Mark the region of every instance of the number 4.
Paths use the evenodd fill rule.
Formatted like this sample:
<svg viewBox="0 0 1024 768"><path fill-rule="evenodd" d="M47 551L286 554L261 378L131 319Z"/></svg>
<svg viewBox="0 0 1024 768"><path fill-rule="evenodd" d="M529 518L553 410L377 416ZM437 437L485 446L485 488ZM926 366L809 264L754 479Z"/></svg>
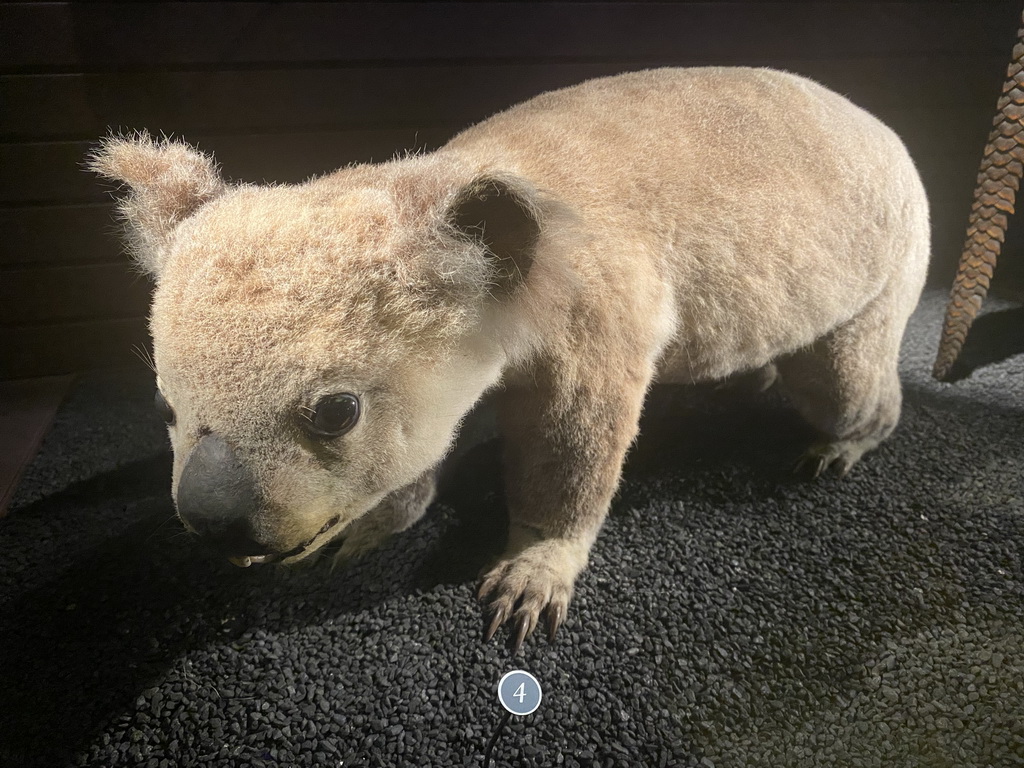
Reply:
<svg viewBox="0 0 1024 768"><path fill-rule="evenodd" d="M513 715L521 717L531 714L539 708L542 692L540 684L534 676L523 670L512 670L504 674L499 681L497 688L498 698L503 708Z"/></svg>

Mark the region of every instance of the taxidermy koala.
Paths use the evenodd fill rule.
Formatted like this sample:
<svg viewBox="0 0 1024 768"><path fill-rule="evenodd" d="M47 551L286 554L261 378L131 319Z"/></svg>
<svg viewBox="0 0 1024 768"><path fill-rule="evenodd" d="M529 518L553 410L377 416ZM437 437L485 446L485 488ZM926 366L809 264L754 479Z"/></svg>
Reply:
<svg viewBox="0 0 1024 768"><path fill-rule="evenodd" d="M357 555L419 519L434 496L434 475L468 412L486 392L493 394L504 444L504 471L510 526L507 549L482 579L480 595L490 606L489 637L508 620L517 648L543 618L552 636L564 619L573 589L608 510L651 383L706 381L754 370L767 371L821 436L802 461L815 476L830 465L843 474L894 430L902 406L897 360L902 334L923 286L930 248L926 193L905 147L891 130L844 98L804 78L765 69L699 68L634 72L544 94L471 127L434 153L345 168L298 185L228 185L210 158L181 143L140 136L108 138L91 159L92 169L130 189L120 206L135 259L156 281L150 320L159 393L174 452L172 493L184 526L212 542L237 565L299 561L340 536L342 557Z"/></svg>

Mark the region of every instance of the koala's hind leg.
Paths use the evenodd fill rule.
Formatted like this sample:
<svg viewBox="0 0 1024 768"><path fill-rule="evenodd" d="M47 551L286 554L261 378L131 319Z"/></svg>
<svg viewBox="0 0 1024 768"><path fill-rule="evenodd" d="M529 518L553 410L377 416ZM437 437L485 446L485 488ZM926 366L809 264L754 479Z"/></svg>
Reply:
<svg viewBox="0 0 1024 768"><path fill-rule="evenodd" d="M641 408L652 371L647 361L617 360L618 365L596 366L583 377L576 373L579 361L537 372L535 385L506 392L498 407L505 444L505 487L509 512L509 539L505 552L483 578L478 595L489 603L491 617L487 639L506 621L510 619L516 651L544 615L551 639L565 618L577 576L586 566L590 549L605 518L620 477L624 457L637 432Z"/></svg>
<svg viewBox="0 0 1024 768"><path fill-rule="evenodd" d="M432 468L411 484L389 494L373 509L347 526L341 533L342 544L334 556L334 567L341 565L378 547L391 536L406 529L422 518L435 496L436 489L435 478L436 472Z"/></svg>
<svg viewBox="0 0 1024 768"><path fill-rule="evenodd" d="M808 422L822 434L821 441L812 446L798 464L796 472L816 477L833 465L842 476L868 451L874 448L891 434L899 419L902 399L898 370L899 346L909 313L886 291L852 319L804 349L776 361L783 391Z"/></svg>

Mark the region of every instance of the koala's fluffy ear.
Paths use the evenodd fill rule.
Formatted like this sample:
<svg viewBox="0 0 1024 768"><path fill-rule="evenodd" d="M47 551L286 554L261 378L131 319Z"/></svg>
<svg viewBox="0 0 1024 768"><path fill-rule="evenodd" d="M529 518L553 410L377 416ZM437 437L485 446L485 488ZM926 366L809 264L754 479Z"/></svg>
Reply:
<svg viewBox="0 0 1024 768"><path fill-rule="evenodd" d="M529 273L540 232L539 212L530 190L514 179L488 176L475 180L460 191L449 211L448 221L459 234L483 245L488 258L492 260L494 279L499 289L510 293Z"/></svg>
<svg viewBox="0 0 1024 768"><path fill-rule="evenodd" d="M179 223L189 217L204 204L221 194L227 188L212 158L183 143L165 139L158 141L144 133L130 137L110 136L88 157L87 168L105 178L123 183L131 190L119 203L118 210L128 226L129 250L143 269L157 279L163 268L165 246L168 236Z"/></svg>

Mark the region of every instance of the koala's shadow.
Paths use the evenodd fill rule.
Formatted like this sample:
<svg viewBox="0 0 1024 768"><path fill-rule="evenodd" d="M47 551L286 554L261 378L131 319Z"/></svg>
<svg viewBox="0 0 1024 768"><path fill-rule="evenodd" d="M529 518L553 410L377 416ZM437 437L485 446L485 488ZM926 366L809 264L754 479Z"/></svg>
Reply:
<svg viewBox="0 0 1024 768"><path fill-rule="evenodd" d="M399 535L386 549L333 574L323 561L305 569L259 568L241 570L202 551L196 540L182 533L166 488L171 469L169 454L154 457L87 480L12 513L7 540L25 547L6 571L25 585L0 607L0 684L7 714L0 719L0 763L54 765L81 748L113 719L137 717L135 700L196 649L239 642L256 629L276 631L323 622L438 583L472 583L482 568L503 547L507 518L502 491L499 441L491 440L475 447L456 466L433 511L431 535L415 529ZM633 503L630 495L731 493L742 485L769 494L808 435L794 414L777 405L705 390L653 392L646 409L641 437L630 456L615 510ZM82 545L82 534L96 539L96 545ZM96 526L107 526L115 532L104 536Z"/></svg>
<svg viewBox="0 0 1024 768"><path fill-rule="evenodd" d="M780 485L801 481L792 471L800 455L816 437L814 430L775 392L755 393L745 386L726 383L694 386L667 386L655 388L649 395L640 424L640 434L627 458L620 490L612 509L613 514L636 503L649 503L652 492L680 499L697 498L726 501L737 498L763 498L776 493Z"/></svg>
<svg viewBox="0 0 1024 768"><path fill-rule="evenodd" d="M374 558L334 573L324 561L307 568L235 568L221 559L205 555L194 538L183 533L166 488L171 469L170 457L162 455L100 475L15 511L4 521L6 541L24 546L23 553L6 553L10 578L5 590L11 598L0 605L0 681L5 713L0 719L0 765L59 765L84 746L113 719L137 717L135 701L142 692L167 676L191 650L237 642L256 629L280 631L356 612L416 588L408 576ZM84 534L98 542L91 546L78 540ZM118 531L105 537L98 525Z"/></svg>
<svg viewBox="0 0 1024 768"><path fill-rule="evenodd" d="M713 385L656 387L646 399L639 435L627 458L620 487L612 505L612 516L638 504L650 503L652 493L683 499L697 497L725 501L737 498L761 498L775 493L780 485L801 481L791 471L801 453L814 439L815 433L777 394L753 393L743 386ZM439 583L464 583L477 577L483 567L503 549L508 519L502 487L500 440L491 440L469 451L447 481L439 502L452 510L451 522L423 566L420 583L424 588Z"/></svg>
<svg viewBox="0 0 1024 768"><path fill-rule="evenodd" d="M979 369L1024 353L1024 306L1008 309L995 311L979 316L973 324L958 358L951 369L946 380L951 383L967 378Z"/></svg>

